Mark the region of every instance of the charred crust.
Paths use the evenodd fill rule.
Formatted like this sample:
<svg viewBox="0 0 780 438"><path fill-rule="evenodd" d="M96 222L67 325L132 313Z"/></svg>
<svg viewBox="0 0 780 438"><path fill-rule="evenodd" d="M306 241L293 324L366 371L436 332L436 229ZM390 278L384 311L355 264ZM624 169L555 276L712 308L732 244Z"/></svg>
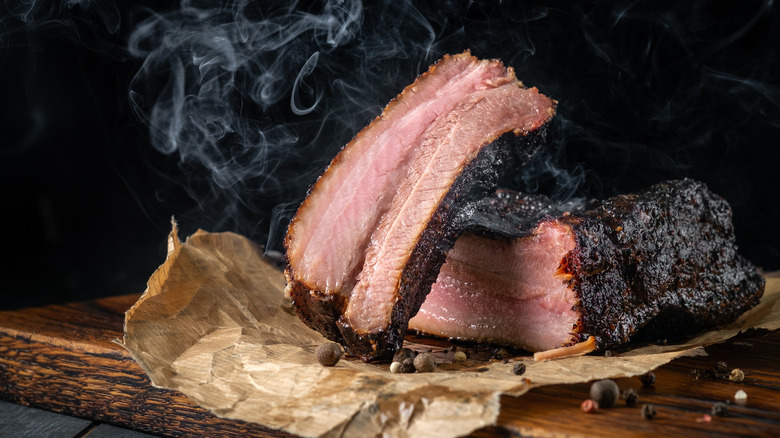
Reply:
<svg viewBox="0 0 780 438"><path fill-rule="evenodd" d="M616 197L606 201L599 207L579 215L561 218L572 226L576 240L576 248L565 257L562 267L572 276L571 285L579 300L580 332L596 336L599 349L605 349L633 340L676 339L703 329L732 322L742 313L757 304L763 293L765 280L750 262L737 253L730 208L724 200L708 190L703 183L685 179L660 183L641 193Z"/></svg>

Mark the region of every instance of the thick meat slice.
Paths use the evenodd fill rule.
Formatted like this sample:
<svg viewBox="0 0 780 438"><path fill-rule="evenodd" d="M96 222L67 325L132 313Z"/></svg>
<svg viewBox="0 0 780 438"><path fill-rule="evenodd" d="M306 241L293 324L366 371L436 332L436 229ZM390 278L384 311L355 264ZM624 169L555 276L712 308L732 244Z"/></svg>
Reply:
<svg viewBox="0 0 780 438"><path fill-rule="evenodd" d="M443 58L393 100L379 117L361 131L335 158L310 191L290 224L285 241L287 264L285 272L288 283L286 291L301 319L330 339L343 343L348 353L369 360L390 356L402 343L409 318L416 313L462 227L458 223L471 203L494 189L501 169L517 166L529 158L543 138L545 125L554 115L554 102L533 88L524 88L511 71L495 60L478 60L467 53Z"/></svg>
<svg viewBox="0 0 780 438"><path fill-rule="evenodd" d="M617 196L587 210L560 213L560 208L535 198L514 197L494 198L482 204L479 222L482 234L490 216L505 236L515 223L514 239L498 239L467 233L457 241L420 311L410 322L409 327L429 334L516 346L531 351L540 351L570 345L595 335L598 348L610 348L633 339L675 339L705 328L733 321L743 312L758 303L764 288L764 280L753 265L737 253L729 205L722 199L710 192L704 184L687 179L661 183L641 193ZM536 224L528 226L528 218L534 218ZM557 217L538 218L553 212ZM509 213L513 208L521 213L516 216Z"/></svg>

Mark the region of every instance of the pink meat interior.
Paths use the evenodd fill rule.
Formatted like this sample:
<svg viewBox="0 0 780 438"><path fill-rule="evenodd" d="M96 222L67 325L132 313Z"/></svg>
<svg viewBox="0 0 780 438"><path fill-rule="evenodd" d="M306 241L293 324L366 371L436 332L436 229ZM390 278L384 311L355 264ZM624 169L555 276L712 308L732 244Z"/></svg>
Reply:
<svg viewBox="0 0 780 438"><path fill-rule="evenodd" d="M342 294L350 297L345 314L348 323L357 330L376 332L387 325L396 297L400 276L419 237L433 213L465 165L475 157L481 147L508 131L523 133L534 129L549 118L550 100L533 89L523 89L511 70L507 71L498 61L480 61L466 54L446 58L407 89L385 109L384 113L346 146L316 184L291 225L287 240L287 253L297 280L324 294Z"/></svg>
<svg viewBox="0 0 780 438"><path fill-rule="evenodd" d="M564 276L558 269L564 256L576 246L570 227L553 220L540 222L532 236L511 241L495 240L471 234L463 235L451 250L436 282L417 315L410 321L409 328L440 336L517 346L533 352L556 348L571 343L578 316L574 309L577 301L573 291L567 287Z"/></svg>

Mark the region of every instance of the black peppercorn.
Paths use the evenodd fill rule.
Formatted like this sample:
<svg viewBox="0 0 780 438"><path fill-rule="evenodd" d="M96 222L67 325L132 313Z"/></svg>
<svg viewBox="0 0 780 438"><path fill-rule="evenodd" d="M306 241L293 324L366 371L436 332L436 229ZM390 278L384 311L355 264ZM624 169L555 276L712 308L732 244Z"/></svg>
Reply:
<svg viewBox="0 0 780 438"><path fill-rule="evenodd" d="M405 359L407 358L414 359L416 353L415 351L408 348L401 348L395 352L392 362L401 362Z"/></svg>
<svg viewBox="0 0 780 438"><path fill-rule="evenodd" d="M727 363L723 361L720 361L715 364L714 371L715 377L719 379L723 379L728 378L729 374L729 371Z"/></svg>
<svg viewBox="0 0 780 438"><path fill-rule="evenodd" d="M622 396L627 406L634 407L638 399L638 394L636 390L632 388L631 388L624 391L623 392Z"/></svg>
<svg viewBox="0 0 780 438"><path fill-rule="evenodd" d="M338 363L341 357L341 349L339 345L335 343L324 343L317 347L316 353L317 359L320 364L324 366L333 366Z"/></svg>
<svg viewBox="0 0 780 438"><path fill-rule="evenodd" d="M619 389L617 384L614 380L608 379L597 381L591 385L590 392L590 398L597 402L599 407L604 408L612 407L617 401L619 397Z"/></svg>
<svg viewBox="0 0 780 438"><path fill-rule="evenodd" d="M517 363L513 366L512 370L513 374L517 375L521 375L525 373L526 369L526 365L522 363Z"/></svg>
<svg viewBox="0 0 780 438"><path fill-rule="evenodd" d="M728 407L726 403L720 402L716 402L713 406L711 410L711 413L713 416L724 417L728 414Z"/></svg>
<svg viewBox="0 0 780 438"><path fill-rule="evenodd" d="M401 373L415 373L415 369L412 358L406 358L400 362L400 366L399 371Z"/></svg>
<svg viewBox="0 0 780 438"><path fill-rule="evenodd" d="M501 360L506 358L510 355L509 354L505 348L498 348L494 350L493 349L492 356L493 358Z"/></svg>
<svg viewBox="0 0 780 438"><path fill-rule="evenodd" d="M653 386L655 383L656 379L655 374L651 371L639 377L640 380L643 386Z"/></svg>
<svg viewBox="0 0 780 438"><path fill-rule="evenodd" d="M656 411L653 405L651 404L644 404L642 407L641 412L641 417L647 420L652 420L656 415Z"/></svg>

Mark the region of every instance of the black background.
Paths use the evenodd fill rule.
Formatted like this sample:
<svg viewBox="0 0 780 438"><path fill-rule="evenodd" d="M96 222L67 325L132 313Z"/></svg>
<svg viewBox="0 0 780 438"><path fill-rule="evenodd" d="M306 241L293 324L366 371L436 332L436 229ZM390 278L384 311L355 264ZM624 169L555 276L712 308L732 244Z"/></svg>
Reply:
<svg viewBox="0 0 780 438"><path fill-rule="evenodd" d="M153 11L175 10L176 4L118 6L119 29L109 32L94 4L85 3L69 8L54 2L40 2L32 18L24 21L5 3L0 30L0 174L3 195L2 224L4 261L0 278L4 309L144 291L147 276L163 261L170 218L175 215L185 235L197 229L238 231L265 245L274 204L296 205L318 170L358 128L371 120L388 100L443 54L470 49L478 57L498 57L515 68L521 80L560 101L549 149L525 174L524 187L558 196L606 196L640 189L667 178L692 177L703 181L732 204L738 242L744 255L766 270L780 269L780 184L776 181L780 155L780 21L771 2L684 2L672 8L659 7L657 2L614 2L607 6L542 2L444 2L429 10L419 5L415 16L426 19L435 38L426 45L415 43L429 31L417 33L410 23L409 46L375 64L383 83L366 84L364 114L334 102L341 97L330 84L368 62L355 54L365 48L360 32L353 40L331 50L312 86L323 91L322 108L302 117L291 113L284 98L276 107L254 110L269 123L302 120L301 144L313 126L325 126L316 139L323 143L317 155L282 163L281 180L293 173L288 190L261 197L244 186L234 194L244 199L231 222L220 217L225 200L208 198L205 170L182 162L176 154L161 154L150 145L148 128L134 113L128 99L129 86L142 61L125 53L128 36ZM397 6L363 6L365 33L410 19ZM349 110L336 128L315 118L340 107ZM315 2L298 5L298 11L317 12L323 5ZM278 237L271 236L270 246L278 245Z"/></svg>

